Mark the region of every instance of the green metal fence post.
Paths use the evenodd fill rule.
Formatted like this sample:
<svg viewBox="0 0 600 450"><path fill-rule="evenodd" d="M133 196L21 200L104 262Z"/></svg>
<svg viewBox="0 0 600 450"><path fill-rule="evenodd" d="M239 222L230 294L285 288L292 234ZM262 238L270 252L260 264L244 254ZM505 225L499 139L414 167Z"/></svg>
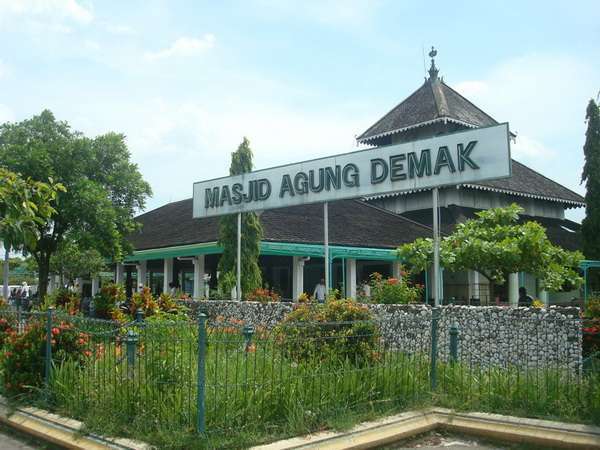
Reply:
<svg viewBox="0 0 600 450"><path fill-rule="evenodd" d="M141 323L143 322L144 318L144 313L142 309L140 308L136 310L135 319L136 323L140 324Z"/></svg>
<svg viewBox="0 0 600 450"><path fill-rule="evenodd" d="M54 309L53 307L49 307L46 313L46 346L45 351L44 374L44 387L46 395L48 394L50 380L52 360L52 331L53 313Z"/></svg>
<svg viewBox="0 0 600 450"><path fill-rule="evenodd" d="M254 334L255 330L253 326L251 325L244 325L242 332L244 339L244 349L247 353L248 352L251 344L253 334Z"/></svg>
<svg viewBox="0 0 600 450"><path fill-rule="evenodd" d="M432 308L431 327L431 356L430 379L430 383L432 391L436 389L437 383L437 360L438 328L438 324L441 312L438 308Z"/></svg>
<svg viewBox="0 0 600 450"><path fill-rule="evenodd" d="M126 338L125 337L127 362L128 376L129 380L134 378L136 353L138 340L139 340L138 335L134 330L128 330Z"/></svg>
<svg viewBox="0 0 600 450"><path fill-rule="evenodd" d="M453 364L458 360L458 356L459 334L459 327L458 322L454 321L451 326L449 331L450 337L450 363Z"/></svg>
<svg viewBox="0 0 600 450"><path fill-rule="evenodd" d="M22 325L22 299L18 296L16 300L17 314L17 331L19 334L25 329Z"/></svg>
<svg viewBox="0 0 600 450"><path fill-rule="evenodd" d="M207 314L201 313L198 320L198 348L197 371L197 433L206 433L205 412L205 362L207 338L206 328Z"/></svg>

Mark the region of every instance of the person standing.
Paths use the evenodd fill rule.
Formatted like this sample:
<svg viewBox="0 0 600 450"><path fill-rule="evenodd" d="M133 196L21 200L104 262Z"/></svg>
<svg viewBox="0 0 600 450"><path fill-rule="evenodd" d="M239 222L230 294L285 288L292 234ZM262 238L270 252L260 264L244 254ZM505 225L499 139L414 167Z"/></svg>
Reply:
<svg viewBox="0 0 600 450"><path fill-rule="evenodd" d="M521 306L531 307L531 306L533 302L533 298L529 295L528 296L527 291L525 287L519 287L519 292L518 305Z"/></svg>
<svg viewBox="0 0 600 450"><path fill-rule="evenodd" d="M324 303L326 294L326 290L325 283L323 278L321 278L319 282L315 287L313 294L313 297L320 303Z"/></svg>

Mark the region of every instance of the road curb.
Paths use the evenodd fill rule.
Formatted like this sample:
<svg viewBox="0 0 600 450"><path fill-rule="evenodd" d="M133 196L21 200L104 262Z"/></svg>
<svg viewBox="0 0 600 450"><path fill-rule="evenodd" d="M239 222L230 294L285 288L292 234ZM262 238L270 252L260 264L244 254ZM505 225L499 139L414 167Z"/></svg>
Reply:
<svg viewBox="0 0 600 450"><path fill-rule="evenodd" d="M264 445L253 447L253 450L277 450L310 449L336 450L347 449L366 449L375 448L435 429L439 428L514 442L534 444L558 448L581 449L600 449L600 427L578 424L570 424L545 420L529 419L496 414L476 413L461 413L441 408L431 408L426 410L403 413L376 421L361 424L345 432L323 432L284 440Z"/></svg>
<svg viewBox="0 0 600 450"><path fill-rule="evenodd" d="M0 396L0 422L20 432L50 443L69 449L78 450L104 450L108 449L121 450L150 450L154 448L145 443L123 438L109 438L92 434L86 434L82 432L84 426L82 422L72 419L65 418L41 409L30 407L17 408L13 409L8 406L6 400Z"/></svg>

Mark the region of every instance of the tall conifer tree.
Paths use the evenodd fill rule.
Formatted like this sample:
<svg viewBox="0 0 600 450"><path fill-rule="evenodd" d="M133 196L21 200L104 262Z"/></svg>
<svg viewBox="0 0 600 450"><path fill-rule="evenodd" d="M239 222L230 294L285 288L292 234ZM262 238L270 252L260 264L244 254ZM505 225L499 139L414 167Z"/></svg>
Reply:
<svg viewBox="0 0 600 450"><path fill-rule="evenodd" d="M584 147L584 151L585 161L582 176L582 183L585 182L586 186L586 193L585 197L586 207L586 216L582 223L582 238L584 255L589 259L600 260L600 111L596 102L592 99L588 104L586 114L586 118L588 125Z"/></svg>
<svg viewBox="0 0 600 450"><path fill-rule="evenodd" d="M263 236L263 230L259 218L256 213L242 213L241 236L241 288L244 295L261 286L262 278L258 262L260 250L260 242ZM227 295L232 286L227 285L228 280L232 280L236 272L237 246L237 214L223 216L220 221L219 243L223 248L223 253L220 258L218 267L220 272L219 287ZM253 166L252 160L253 155L248 139L245 136L237 151L233 152L229 175L237 175L251 171Z"/></svg>

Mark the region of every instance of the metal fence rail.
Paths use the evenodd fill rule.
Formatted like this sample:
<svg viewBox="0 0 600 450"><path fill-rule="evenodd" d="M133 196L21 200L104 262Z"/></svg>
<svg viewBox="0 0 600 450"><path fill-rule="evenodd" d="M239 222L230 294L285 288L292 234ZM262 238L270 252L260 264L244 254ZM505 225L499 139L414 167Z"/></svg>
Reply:
<svg viewBox="0 0 600 450"><path fill-rule="evenodd" d="M290 323L270 329L250 326L241 322L207 321L203 314L198 321L145 319L140 315L127 324L60 314L52 310L28 313L6 309L0 310L0 343L7 352L15 351L15 342L22 346L23 358L30 357L29 367L19 367L6 353L3 362L2 382L5 394L21 399L42 401L46 407L79 419L109 413L114 422L144 430L153 426L184 432L219 433L277 429L295 421L318 424L340 411L399 409L424 404L551 417L585 409L589 421L600 418L600 374L568 363L571 357L560 350L568 336L553 336L553 325L533 326L529 319L516 319L523 331L509 348L499 349L510 357L494 360L485 344L487 335L501 329L503 323L488 324L466 334L466 324L456 322L447 327L435 310L425 329L422 317L407 315L395 324L398 337L393 344L381 338L377 322ZM546 351L554 356L539 364L538 355ZM16 339L31 335L31 340Z"/></svg>

